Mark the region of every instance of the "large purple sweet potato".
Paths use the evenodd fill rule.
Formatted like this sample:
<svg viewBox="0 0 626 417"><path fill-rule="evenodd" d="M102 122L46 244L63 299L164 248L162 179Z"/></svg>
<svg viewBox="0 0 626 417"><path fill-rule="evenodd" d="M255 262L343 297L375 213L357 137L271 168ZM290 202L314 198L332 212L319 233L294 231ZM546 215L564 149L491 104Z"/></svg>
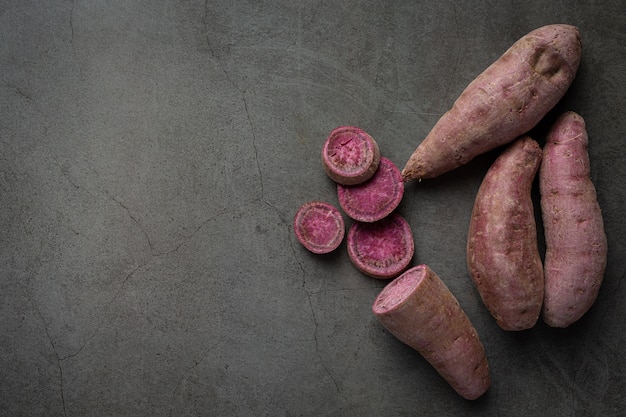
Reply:
<svg viewBox="0 0 626 417"><path fill-rule="evenodd" d="M533 128L567 91L577 72L581 55L581 43L578 28L568 25L556 24L538 28L517 41L503 55L467 86L450 110L441 117L427 136L410 157L402 172L404 180L432 178L465 164L478 155L510 142Z"/></svg>
<svg viewBox="0 0 626 417"><path fill-rule="evenodd" d="M540 315L544 291L543 267L538 247L534 208L531 198L531 188L542 157L542 151L538 144L527 135L511 143L496 160L486 174L477 193L470 222L467 245L467 262L472 279L484 303L501 328L508 331L524 330L534 326Z"/></svg>
<svg viewBox="0 0 626 417"><path fill-rule="evenodd" d="M539 173L542 214L546 238L545 273L545 295L542 315L545 322L552 327L566 327L578 320L595 302L602 282L607 260L607 241L604 229L602 214L597 200L596 191L590 177L590 163L587 149L588 137L584 120L581 116L573 112L567 112L559 117L550 130L544 150L544 157Z"/></svg>

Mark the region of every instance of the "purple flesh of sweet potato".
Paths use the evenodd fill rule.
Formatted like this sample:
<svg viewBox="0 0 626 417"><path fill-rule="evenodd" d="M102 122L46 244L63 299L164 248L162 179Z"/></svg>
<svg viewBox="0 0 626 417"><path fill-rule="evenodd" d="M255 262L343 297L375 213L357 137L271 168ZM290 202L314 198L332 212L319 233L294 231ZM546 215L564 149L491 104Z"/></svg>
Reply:
<svg viewBox="0 0 626 417"><path fill-rule="evenodd" d="M397 214L393 213L384 219L371 223L355 222L348 231L347 242L348 252L350 259L357 269L369 276L380 279L390 279L400 274L409 264L414 254L414 245L412 233L409 225L404 218Z"/></svg>
<svg viewBox="0 0 626 417"><path fill-rule="evenodd" d="M363 222L373 222L381 219L389 215L401 202L404 192L404 185L399 169L387 158L381 157L379 166L373 177L369 180L363 183L351 186L337 185L338 198L340 206L348 216L355 220Z"/></svg>
<svg viewBox="0 0 626 417"><path fill-rule="evenodd" d="M322 149L322 159L324 170L331 179L338 183L345 185L353 185L361 183L371 178L375 173L378 167L380 160L380 153L379 148L375 140L368 134L360 128L351 126L342 126L333 130L326 140Z"/></svg>
<svg viewBox="0 0 626 417"><path fill-rule="evenodd" d="M318 201L314 201L303 204L296 213L293 224L295 234L300 243L306 248L312 252L318 254L329 253L338 247L344 238L345 230L345 225L341 214L337 208L328 203Z"/></svg>

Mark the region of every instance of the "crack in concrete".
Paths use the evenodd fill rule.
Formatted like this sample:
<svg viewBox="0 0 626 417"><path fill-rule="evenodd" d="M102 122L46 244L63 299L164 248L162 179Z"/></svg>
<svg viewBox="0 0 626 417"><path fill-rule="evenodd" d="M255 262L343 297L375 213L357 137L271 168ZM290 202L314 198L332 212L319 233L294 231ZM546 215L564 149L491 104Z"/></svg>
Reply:
<svg viewBox="0 0 626 417"><path fill-rule="evenodd" d="M288 239L290 249L301 273L301 280L302 282L301 287L306 296L314 328L313 337L316 355L323 369L331 380L335 388L336 392L341 393L341 392L338 382L325 362L322 356L320 349L318 335L319 326L312 299L313 295L317 293L309 291L306 287L307 282L306 279L306 271L302 263L299 259L292 240L290 239L291 233L289 226L287 226L289 232Z"/></svg>
<svg viewBox="0 0 626 417"><path fill-rule="evenodd" d="M226 337L223 338L208 348L206 350L197 360L193 361L193 364L184 371L178 381L172 393L169 406L169 417L172 417L175 399L178 393L178 391L184 379L188 376L191 371L201 364L208 355L216 348L225 342Z"/></svg>
<svg viewBox="0 0 626 417"><path fill-rule="evenodd" d="M67 417L67 410L64 389L64 379L62 363L62 359L59 355L58 351L54 342L52 338L46 321L38 306L33 299L30 293L29 284L26 288L27 297L33 308L37 314L41 322L48 341L52 349L54 356L56 360L56 364L59 371L59 388L63 413L64 416Z"/></svg>
<svg viewBox="0 0 626 417"><path fill-rule="evenodd" d="M44 121L46 117L45 113L40 109L37 103L33 97L27 93L23 91L20 87L16 87L9 84L5 84L6 87L12 89L30 105L34 110L37 113L41 116L43 120L39 121L39 123L42 127L44 132L44 136L48 138L48 133L49 129L48 125Z"/></svg>
<svg viewBox="0 0 626 417"><path fill-rule="evenodd" d="M75 5L75 0L72 0L69 15L70 36L70 43L73 47L74 37L74 24L73 24Z"/></svg>
<svg viewBox="0 0 626 417"><path fill-rule="evenodd" d="M113 296L106 305L103 310L104 310L103 317L98 324L95 329L88 338L84 340L83 344L73 353L69 354L59 358L61 362L68 359L78 356L85 348L95 337L102 327L106 321L104 317L110 309L111 305L118 299L124 287L131 277L133 277L138 270L148 265L147 263L136 266L131 272L127 274L122 282Z"/></svg>
<svg viewBox="0 0 626 417"><path fill-rule="evenodd" d="M312 301L312 294L305 290L314 326L314 339L315 351L319 361L322 367L328 376L331 380L335 388L336 392L341 393L338 383L336 379L327 365L322 356L320 351L318 335L318 327L319 327Z"/></svg>
<svg viewBox="0 0 626 417"><path fill-rule="evenodd" d="M138 226L142 233L149 247L152 256L158 256L161 254L156 253L152 242L148 234L143 225L133 214L129 207L125 204L119 199L114 196L108 191L104 190L104 194L110 199L119 205L128 215L133 222Z"/></svg>
<svg viewBox="0 0 626 417"><path fill-rule="evenodd" d="M122 282L114 294L104 308L104 313L99 323L90 335L76 351L62 356L61 355L53 338L48 324L39 306L31 292L31 274L27 279L25 285L26 294L28 301L38 317L44 329L45 334L52 351L59 373L59 391L61 399L61 403L64 417L68 416L68 407L65 395L65 378L63 366L63 362L68 359L78 356L95 337L106 321L105 317L112 305L119 297L123 289L127 283L135 274L139 269L145 267L147 262L136 267L125 276ZM36 258L33 266L35 270L42 268L44 264L41 259L44 245L42 240L40 246L39 253ZM27 235L33 234L25 228L24 230Z"/></svg>
<svg viewBox="0 0 626 417"><path fill-rule="evenodd" d="M147 243L150 253L153 258L165 256L177 251L200 229L201 229L204 224L210 220L206 220L192 235L185 237L183 241L176 245L172 249L159 252L156 250L148 232L142 223L133 212L131 208L119 198L115 196L109 191L105 189L96 189L95 191L99 194L105 195L107 199L115 203L124 210L133 223L139 228ZM92 197L97 198L95 194L87 188L82 186L75 181L71 176L68 169L61 164L57 163L62 175L75 189L84 191ZM76 234L80 234L78 232L72 229Z"/></svg>
<svg viewBox="0 0 626 417"><path fill-rule="evenodd" d="M256 132L249 109L248 100L246 96L247 91L239 86L232 78L229 72L221 61L217 56L209 34L208 19L209 1L205 0L204 7L204 14L202 19L206 37L206 41L209 52L212 58L217 62L217 66L224 75L226 79L239 94L243 105L251 135L251 143L254 151L256 168L260 184L260 191L262 198L264 195L264 182L263 173L259 158L259 153Z"/></svg>

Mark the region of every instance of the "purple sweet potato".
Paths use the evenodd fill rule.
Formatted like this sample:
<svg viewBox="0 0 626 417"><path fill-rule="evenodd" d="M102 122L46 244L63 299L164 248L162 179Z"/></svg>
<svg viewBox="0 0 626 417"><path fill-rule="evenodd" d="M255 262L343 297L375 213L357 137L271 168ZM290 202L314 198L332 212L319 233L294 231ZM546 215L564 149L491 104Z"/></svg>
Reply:
<svg viewBox="0 0 626 417"><path fill-rule="evenodd" d="M399 340L418 351L452 387L458 394L467 399L472 400L482 396L488 389L491 383L489 369L484 349L477 332L455 297L437 275L427 265L419 265L408 270L386 286L374 301L372 310L384 327Z"/></svg>
<svg viewBox="0 0 626 417"><path fill-rule="evenodd" d="M402 216L394 213L378 221L372 223L354 222L347 235L347 246L349 257L355 267L365 274L378 279L389 279L395 277L407 268L414 254L414 242L410 226Z"/></svg>
<svg viewBox="0 0 626 417"><path fill-rule="evenodd" d="M512 331L529 329L535 325L540 315L544 291L543 268L537 242L537 232L531 190L542 156L542 151L539 145L527 135L511 143L490 167L481 184L475 200L469 227L467 246L467 261L471 277L485 305L502 329Z"/></svg>
<svg viewBox="0 0 626 417"><path fill-rule="evenodd" d="M588 137L584 120L581 116L573 112L568 112L561 115L549 131L539 175L542 214L546 244L545 267L545 295L542 314L543 321L553 327L567 327L582 317L595 302L603 279L607 260L607 243L601 210L597 198L595 188L590 177L590 164L588 152Z"/></svg>
<svg viewBox="0 0 626 417"><path fill-rule="evenodd" d="M404 180L433 178L467 163L478 155L510 142L533 128L567 91L577 72L581 56L581 44L578 28L569 25L555 24L536 29L515 42L503 55L467 86L449 111L442 116L411 156L402 172Z"/></svg>
<svg viewBox="0 0 626 417"><path fill-rule="evenodd" d="M328 176L336 182L345 185L353 185L361 183L371 178L377 170L380 159L380 153L378 144L372 137L360 128L352 126L342 126L333 130L326 140L322 149L322 161L324 169Z"/></svg>
<svg viewBox="0 0 626 417"><path fill-rule="evenodd" d="M337 186L338 197L340 206L348 216L355 220L363 222L373 222L381 219L389 215L399 204L403 198L404 190L404 185L400 171L388 158L381 157L378 169L372 178L367 181L357 185L347 186L339 184Z"/></svg>
<svg viewBox="0 0 626 417"><path fill-rule="evenodd" d="M300 243L310 251L316 254L323 254L328 253L336 249L341 243L345 234L345 224L339 210L329 203L318 201L313 201L304 204L299 208L294 217L293 225L295 234Z"/></svg>

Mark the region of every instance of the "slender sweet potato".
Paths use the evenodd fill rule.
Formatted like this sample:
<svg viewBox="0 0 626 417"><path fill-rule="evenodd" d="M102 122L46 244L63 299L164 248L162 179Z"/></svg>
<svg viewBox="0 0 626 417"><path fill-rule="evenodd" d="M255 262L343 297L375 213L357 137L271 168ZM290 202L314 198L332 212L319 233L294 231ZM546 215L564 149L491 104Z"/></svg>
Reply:
<svg viewBox="0 0 626 417"><path fill-rule="evenodd" d="M504 54L468 85L449 111L444 114L412 155L402 171L404 180L432 178L452 170L468 162L478 155L510 142L533 128L543 117L563 96L572 82L578 69L581 55L581 43L578 30L575 26L557 24L538 28L515 42Z"/></svg>
<svg viewBox="0 0 626 417"><path fill-rule="evenodd" d="M386 286L374 301L372 310L384 327L399 340L418 351L452 387L461 396L470 400L478 398L487 391L491 383L488 364L483 346L475 329L455 297L437 275L426 265L419 265L408 270Z"/></svg>
<svg viewBox="0 0 626 417"><path fill-rule="evenodd" d="M489 169L482 182L476 197L469 227L467 247L467 262L472 279L484 303L501 328L512 331L529 329L535 325L540 315L544 292L543 268L537 242L537 232L531 193L532 184L542 157L542 151L538 144L527 135L515 141L506 148Z"/></svg>
<svg viewBox="0 0 626 417"><path fill-rule="evenodd" d="M353 185L361 183L371 178L375 173L378 167L380 159L380 152L377 142L368 134L360 128L352 126L340 126L332 131L326 140L322 149L322 161L324 169L328 176L336 182L345 185Z"/></svg>
<svg viewBox="0 0 626 417"><path fill-rule="evenodd" d="M582 317L595 302L603 279L607 258L607 241L604 229L602 214L597 200L596 191L590 177L590 164L588 152L588 137L584 120L581 116L573 112L567 112L560 116L550 130L544 150L545 155L540 168L539 175L542 214L545 232L546 247L545 264L545 295L542 314L543 320L551 327L567 327Z"/></svg>

